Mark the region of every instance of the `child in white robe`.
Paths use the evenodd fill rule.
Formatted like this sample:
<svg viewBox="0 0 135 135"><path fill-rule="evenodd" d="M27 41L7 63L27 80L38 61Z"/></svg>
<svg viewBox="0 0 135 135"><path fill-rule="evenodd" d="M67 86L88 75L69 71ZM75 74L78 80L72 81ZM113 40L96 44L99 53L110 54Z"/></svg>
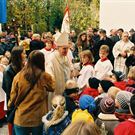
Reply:
<svg viewBox="0 0 135 135"><path fill-rule="evenodd" d="M41 49L41 51L44 55L45 59L45 68L49 62L50 61L49 56L53 51L53 41L52 40L48 38L46 42L46 44L45 48Z"/></svg>
<svg viewBox="0 0 135 135"><path fill-rule="evenodd" d="M103 45L100 47L99 54L100 58L95 65L94 70L95 68L95 77L100 80L103 80L106 76L110 74L113 69L113 67L110 61L107 57L109 53L109 47L107 45Z"/></svg>
<svg viewBox="0 0 135 135"><path fill-rule="evenodd" d="M84 52L83 50L80 54L81 59L83 67L82 68L79 74L79 76L77 82L78 85L80 89L84 89L87 85L88 84L88 80L89 78L94 76L94 69L92 64L94 60L93 57L92 53L90 52L92 51L86 50Z"/></svg>

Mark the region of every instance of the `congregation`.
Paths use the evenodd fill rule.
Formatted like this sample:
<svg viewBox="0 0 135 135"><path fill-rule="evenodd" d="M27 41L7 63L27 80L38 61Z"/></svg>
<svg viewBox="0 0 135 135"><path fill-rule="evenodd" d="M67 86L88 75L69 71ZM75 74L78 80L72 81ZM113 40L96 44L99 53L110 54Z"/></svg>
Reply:
<svg viewBox="0 0 135 135"><path fill-rule="evenodd" d="M17 41L14 33L8 33L5 31L0 34L0 113L0 129L6 122L8 125L8 131L9 135L62 135L112 135L135 135L135 74L135 30L133 29L129 30L129 32L123 30L122 28L110 30L110 36L107 35L106 30L89 27L85 32L77 33L73 30L69 33L63 32L62 34L56 27L54 35L50 32L45 32L41 34L31 32L30 30L27 34L21 35ZM12 124L8 119L11 114L9 110L16 107Z"/></svg>

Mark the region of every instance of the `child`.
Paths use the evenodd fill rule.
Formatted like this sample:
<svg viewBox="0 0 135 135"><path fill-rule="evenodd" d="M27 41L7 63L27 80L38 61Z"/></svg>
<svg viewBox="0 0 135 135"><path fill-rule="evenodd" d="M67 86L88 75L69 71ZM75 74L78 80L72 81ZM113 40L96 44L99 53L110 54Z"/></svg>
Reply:
<svg viewBox="0 0 135 135"><path fill-rule="evenodd" d="M84 52L83 50L80 54L81 60L83 66L80 72L80 76L78 78L77 83L80 89L84 89L87 85L88 84L88 80L89 78L94 76L94 72L93 65L92 66L93 60L94 62L93 56L91 52L92 51L86 50Z"/></svg>
<svg viewBox="0 0 135 135"><path fill-rule="evenodd" d="M42 120L45 126L45 132L43 132L43 135L61 135L61 134L64 130L70 123L70 120L68 116L68 111L65 111L65 99L64 97L60 95L56 95L52 100L52 104L53 110L48 112L46 115L42 117Z"/></svg>
<svg viewBox="0 0 135 135"><path fill-rule="evenodd" d="M100 103L100 111L101 111L96 120L96 124L100 127L101 127L103 122L105 125L105 129L107 132L107 134L105 135L113 135L113 132L114 128L119 122L118 118L116 118L115 114L114 116L115 108L115 102L112 98L108 97L106 97L102 99Z"/></svg>
<svg viewBox="0 0 135 135"><path fill-rule="evenodd" d="M120 123L114 130L114 135L135 135L135 99L135 95L133 95L130 100L130 111L134 117L134 118L132 118Z"/></svg>
<svg viewBox="0 0 135 135"><path fill-rule="evenodd" d="M128 57L127 58L125 63L128 68L129 69L134 66L135 66L135 46L132 46L130 50L130 56Z"/></svg>
<svg viewBox="0 0 135 135"><path fill-rule="evenodd" d="M106 80L101 80L103 81L100 81L98 89L98 91L100 95L95 98L96 105L97 107L96 112L96 114L97 116L100 112L100 105L99 107L101 99L108 96L108 94L107 93L110 87L114 86L115 85L111 82Z"/></svg>
<svg viewBox="0 0 135 135"><path fill-rule="evenodd" d="M112 70L112 74L110 80L111 78L111 80L114 84L115 86L122 90L125 90L127 84L125 80L124 82L125 76L121 71L116 71Z"/></svg>
<svg viewBox="0 0 135 135"><path fill-rule="evenodd" d="M119 91L120 91L122 90L114 86L113 86L109 88L107 94L108 92L108 96L112 98L114 101L116 97L116 96Z"/></svg>
<svg viewBox="0 0 135 135"><path fill-rule="evenodd" d="M135 66L134 66L130 68L128 75L127 86L125 90L130 92L134 94L135 94Z"/></svg>
<svg viewBox="0 0 135 135"><path fill-rule="evenodd" d="M79 87L78 89L77 83L73 80L68 80L66 83L66 88L63 95L64 95L66 102L66 109L69 113L70 118L71 117L73 112L75 111L76 108L77 110L78 106L78 104L77 106L76 100L78 97Z"/></svg>
<svg viewBox="0 0 135 135"><path fill-rule="evenodd" d="M74 135L101 135L101 134L100 130L96 124L90 122L82 121L76 121L78 122L71 123L66 129L66 131L65 129L62 135L71 135L69 134Z"/></svg>
<svg viewBox="0 0 135 135"><path fill-rule="evenodd" d="M98 91L100 95L95 98L95 100L101 99L107 96L108 96L107 93L110 87L114 86L114 85L111 81L105 80L101 80L103 81L100 81L98 89Z"/></svg>
<svg viewBox="0 0 135 135"><path fill-rule="evenodd" d="M127 86L132 87L134 87L135 89L135 66L133 66L132 68L131 66L131 70L130 68L127 78L128 76L127 85Z"/></svg>
<svg viewBox="0 0 135 135"><path fill-rule="evenodd" d="M48 62L49 58L48 60L50 54L53 52L53 48L51 47L53 47L53 43L52 39L48 38L47 40L46 38L46 44L45 48L44 48L40 51L44 54L45 60L45 68L46 66L47 65L49 61Z"/></svg>
<svg viewBox="0 0 135 135"><path fill-rule="evenodd" d="M79 120L83 120L87 122L94 122L94 119L92 115L93 115L93 113L96 109L96 105L93 97L88 95L84 95L80 97L79 102L79 107L80 109L74 111L72 115L72 122L78 121Z"/></svg>
<svg viewBox="0 0 135 135"><path fill-rule="evenodd" d="M90 77L92 78L89 78L88 83L89 81L89 87L85 88L83 92L82 91L81 96L84 95L89 95L95 98L96 97L99 95L98 88L100 82L101 81L97 79L93 77L94 78Z"/></svg>
<svg viewBox="0 0 135 135"><path fill-rule="evenodd" d="M129 92L125 91L121 91L117 93L115 100L115 105L118 109L115 110L115 114L117 118L121 121L124 121L128 119L128 118L132 118L132 116L129 110L129 105L128 104L133 94Z"/></svg>
<svg viewBox="0 0 135 135"><path fill-rule="evenodd" d="M113 69L113 67L110 61L107 57L109 53L109 47L107 45L103 45L100 47L99 54L100 58L95 65L94 70L95 68L95 77L100 80L103 80Z"/></svg>

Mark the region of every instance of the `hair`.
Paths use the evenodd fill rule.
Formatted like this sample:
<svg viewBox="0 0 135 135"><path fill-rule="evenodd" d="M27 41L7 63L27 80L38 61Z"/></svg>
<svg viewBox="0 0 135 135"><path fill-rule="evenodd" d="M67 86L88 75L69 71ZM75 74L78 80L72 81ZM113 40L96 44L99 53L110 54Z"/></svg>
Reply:
<svg viewBox="0 0 135 135"><path fill-rule="evenodd" d="M115 100L115 98L118 92L121 91L120 89L114 86L113 86L109 88L108 92L107 92L110 97Z"/></svg>
<svg viewBox="0 0 135 135"><path fill-rule="evenodd" d="M88 57L90 62L93 63L94 62L94 58L92 52L89 50L85 50L81 52L80 55L81 56L87 56Z"/></svg>
<svg viewBox="0 0 135 135"><path fill-rule="evenodd" d="M133 66L129 71L129 72L127 77L135 81L135 66Z"/></svg>
<svg viewBox="0 0 135 135"><path fill-rule="evenodd" d="M69 135L69 133L72 135L101 135L101 131L100 130L97 126L97 125L91 122L90 123L83 121L76 121L78 122L74 122L69 125L64 131L62 134L63 135Z"/></svg>
<svg viewBox="0 0 135 135"><path fill-rule="evenodd" d="M106 34L106 30L102 29L100 29L99 32L100 33Z"/></svg>
<svg viewBox="0 0 135 135"><path fill-rule="evenodd" d="M87 33L85 32L81 32L83 33L80 33L77 39L77 46L82 46L83 43L85 45L83 46L87 46ZM86 40L84 41L82 41L81 37L82 35L86 35Z"/></svg>
<svg viewBox="0 0 135 135"><path fill-rule="evenodd" d="M101 46L99 51L103 50L107 52L108 54L109 52L109 47L107 45L103 45Z"/></svg>
<svg viewBox="0 0 135 135"><path fill-rule="evenodd" d="M32 84L37 80L38 76L36 75L36 71L34 70L39 69L42 71L45 71L45 64L44 66L45 61L43 53L37 50L35 50L31 52L28 58L28 61L26 67L25 65L23 72L24 70L24 76L26 80Z"/></svg>
<svg viewBox="0 0 135 135"><path fill-rule="evenodd" d="M26 39L24 40L19 44L25 49L27 49L29 47L30 43L30 39Z"/></svg>
<svg viewBox="0 0 135 135"><path fill-rule="evenodd" d="M119 28L118 31L120 31L124 32L125 31L121 28Z"/></svg>
<svg viewBox="0 0 135 135"><path fill-rule="evenodd" d="M53 36L51 32L47 32L46 34L46 38L52 38Z"/></svg>
<svg viewBox="0 0 135 135"><path fill-rule="evenodd" d="M16 46L12 49L11 53L11 57L10 61L13 68L16 72L18 72L22 69L23 65L22 57L21 54L22 54L24 50L22 46Z"/></svg>
<svg viewBox="0 0 135 135"><path fill-rule="evenodd" d="M93 33L96 32L98 32L98 29L97 28L93 28Z"/></svg>
<svg viewBox="0 0 135 135"><path fill-rule="evenodd" d="M129 49L132 51L135 51L135 46L133 46Z"/></svg>
<svg viewBox="0 0 135 135"><path fill-rule="evenodd" d="M65 87L67 89L77 88L78 86L75 80L67 80Z"/></svg>
<svg viewBox="0 0 135 135"><path fill-rule="evenodd" d="M127 35L129 36L129 33L126 31L125 30L122 34L122 36L126 34Z"/></svg>
<svg viewBox="0 0 135 135"><path fill-rule="evenodd" d="M50 42L53 46L53 42L52 38L48 37L46 39L46 43Z"/></svg>
<svg viewBox="0 0 135 135"><path fill-rule="evenodd" d="M36 34L36 33L32 35L32 39L35 40L40 38L40 34Z"/></svg>

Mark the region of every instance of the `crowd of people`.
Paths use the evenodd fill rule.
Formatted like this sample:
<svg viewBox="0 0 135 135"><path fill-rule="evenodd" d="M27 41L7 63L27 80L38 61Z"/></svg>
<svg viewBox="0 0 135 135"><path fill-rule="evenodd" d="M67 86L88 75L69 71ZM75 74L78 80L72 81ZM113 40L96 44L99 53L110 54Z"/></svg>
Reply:
<svg viewBox="0 0 135 135"><path fill-rule="evenodd" d="M8 129L9 135L30 135L28 134L37 135L84 135L82 134L89 135L135 135L135 75L135 32L132 28L128 33L122 29L123 28L110 30L110 35L107 37L106 30L89 27L86 31L78 34L73 30L69 33L64 32L60 33L56 27L54 35L50 32L45 32L41 35L30 31L25 35L18 37L17 42L14 33L10 33L4 32L0 33L0 112L0 127L2 127L4 123L8 123ZM11 113L9 110L13 107L17 107L15 114L13 123L7 121Z"/></svg>

